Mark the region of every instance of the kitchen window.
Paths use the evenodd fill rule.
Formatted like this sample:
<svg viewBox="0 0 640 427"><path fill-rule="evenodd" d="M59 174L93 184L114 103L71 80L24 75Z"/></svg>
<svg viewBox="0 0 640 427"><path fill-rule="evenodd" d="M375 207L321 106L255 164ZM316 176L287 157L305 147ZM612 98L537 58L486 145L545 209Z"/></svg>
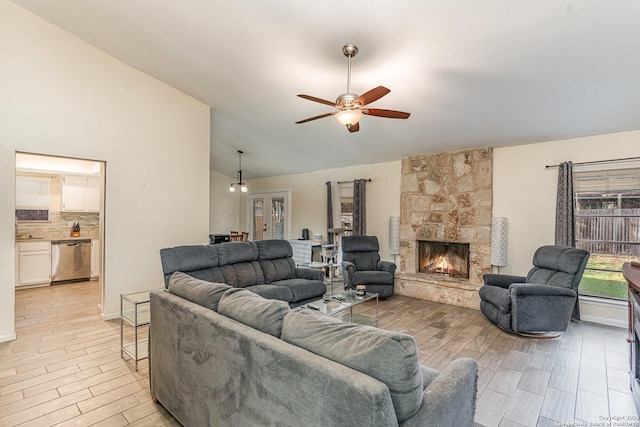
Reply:
<svg viewBox="0 0 640 427"><path fill-rule="evenodd" d="M47 177L16 176L16 208L15 213L17 221L49 221L50 201L50 193L51 179Z"/></svg>

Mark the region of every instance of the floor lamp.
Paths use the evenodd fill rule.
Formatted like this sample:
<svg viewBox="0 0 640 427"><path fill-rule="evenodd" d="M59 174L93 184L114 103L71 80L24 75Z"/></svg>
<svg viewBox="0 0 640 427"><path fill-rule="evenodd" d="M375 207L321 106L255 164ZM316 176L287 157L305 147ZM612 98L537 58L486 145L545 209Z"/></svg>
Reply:
<svg viewBox="0 0 640 427"><path fill-rule="evenodd" d="M396 262L396 255L400 254L400 216L391 216L389 225L390 227L389 232L390 252L394 257L394 265Z"/></svg>
<svg viewBox="0 0 640 427"><path fill-rule="evenodd" d="M507 260L507 217L493 217L491 224L491 265L498 267L498 272L500 267L506 266Z"/></svg>

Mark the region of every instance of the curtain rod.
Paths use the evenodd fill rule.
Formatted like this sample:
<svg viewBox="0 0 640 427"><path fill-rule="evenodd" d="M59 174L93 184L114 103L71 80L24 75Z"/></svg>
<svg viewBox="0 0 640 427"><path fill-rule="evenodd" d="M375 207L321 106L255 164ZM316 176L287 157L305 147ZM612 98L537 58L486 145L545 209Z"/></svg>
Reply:
<svg viewBox="0 0 640 427"><path fill-rule="evenodd" d="M353 183L354 180L350 180L352 181L337 181L337 184L340 184ZM371 179L364 179L365 181L370 182L373 180ZM325 183L329 183L332 181L328 181Z"/></svg>
<svg viewBox="0 0 640 427"><path fill-rule="evenodd" d="M640 158L640 157L626 157L628 158L623 158L607 160L584 162L573 163L573 165L584 165L595 164L604 163L615 162L631 160L639 160ZM561 165L557 164L559 165L546 165L545 168L551 168L558 167Z"/></svg>

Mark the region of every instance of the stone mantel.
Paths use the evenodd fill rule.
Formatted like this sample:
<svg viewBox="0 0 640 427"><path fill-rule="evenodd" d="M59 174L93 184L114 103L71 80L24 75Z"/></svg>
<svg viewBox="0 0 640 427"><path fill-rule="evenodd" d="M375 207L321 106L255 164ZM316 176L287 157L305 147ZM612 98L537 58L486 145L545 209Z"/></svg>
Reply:
<svg viewBox="0 0 640 427"><path fill-rule="evenodd" d="M445 303L475 309L479 309L480 301L478 294L480 288L482 284L473 283L467 280L462 280L443 277L427 274L410 274L401 272L396 274L395 279L395 292L402 295L407 295L412 297Z"/></svg>
<svg viewBox="0 0 640 427"><path fill-rule="evenodd" d="M404 295L474 308L479 308L478 290L482 283L482 276L490 271L490 234L492 210L492 197L493 153L492 148L484 148L404 158L402 162L401 195L400 266L397 275L396 292ZM462 280L420 273L417 263L417 240L470 243L470 280Z"/></svg>

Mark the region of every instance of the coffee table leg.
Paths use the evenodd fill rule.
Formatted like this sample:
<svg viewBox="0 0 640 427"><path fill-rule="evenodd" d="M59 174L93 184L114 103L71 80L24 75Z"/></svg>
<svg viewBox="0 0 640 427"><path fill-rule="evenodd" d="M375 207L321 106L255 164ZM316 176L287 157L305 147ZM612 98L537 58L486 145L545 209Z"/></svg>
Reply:
<svg viewBox="0 0 640 427"><path fill-rule="evenodd" d="M376 322L375 324L377 328L378 326L378 300L379 302L378 294L376 294Z"/></svg>

